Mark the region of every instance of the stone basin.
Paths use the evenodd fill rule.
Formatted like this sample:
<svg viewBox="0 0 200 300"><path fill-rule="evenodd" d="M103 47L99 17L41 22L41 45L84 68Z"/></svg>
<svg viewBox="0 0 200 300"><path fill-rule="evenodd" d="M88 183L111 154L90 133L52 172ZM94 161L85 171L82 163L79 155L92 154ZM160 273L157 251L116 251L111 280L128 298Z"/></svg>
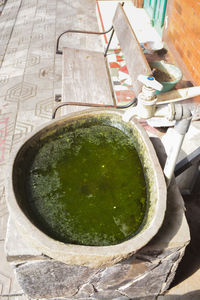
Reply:
<svg viewBox="0 0 200 300"><path fill-rule="evenodd" d="M53 121L34 132L27 138L21 146L12 153L8 172L7 199L10 214L19 232L29 244L37 249L42 253L56 260L73 265L83 265L91 267L105 267L116 263L132 255L138 250L144 246L155 236L162 224L164 218L166 207L166 186L164 176L154 149L152 144L148 136L142 126L134 119L127 123L122 121L123 111L107 109L104 110L98 109L71 114L66 117ZM147 207L144 220L137 233L121 243L107 246L88 246L69 243L64 243L51 237L38 227L31 213L27 209L27 204L28 200L25 196L24 185L23 183L26 179L23 171L30 157L30 153L34 153L37 146L44 138L50 136L59 132L61 128L69 128L73 125L81 126L88 122L93 123L99 122L99 124L106 125L119 129L134 141L134 145L137 151L142 164L145 177L147 192Z"/></svg>

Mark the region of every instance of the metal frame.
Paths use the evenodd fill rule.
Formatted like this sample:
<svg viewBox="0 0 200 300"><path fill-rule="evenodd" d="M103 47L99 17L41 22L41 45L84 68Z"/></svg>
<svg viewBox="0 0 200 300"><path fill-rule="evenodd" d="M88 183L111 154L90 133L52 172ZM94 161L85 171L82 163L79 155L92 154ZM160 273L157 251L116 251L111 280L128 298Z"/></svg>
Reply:
<svg viewBox="0 0 200 300"><path fill-rule="evenodd" d="M111 41L114 33L114 29L112 25L111 28L108 30L104 32L87 31L75 30L70 30L72 29L65 31L59 35L57 39L56 50L56 54L61 54L61 56L63 52L60 50L59 49L60 38L65 34L68 33L76 33L93 34L100 35L110 33L108 32L112 31L111 34L111 35L109 39L107 47L104 53L105 58L107 56L107 52L108 52ZM122 2L121 5L124 6L124 2Z"/></svg>
<svg viewBox="0 0 200 300"><path fill-rule="evenodd" d="M59 37L57 39L56 50L56 54L58 54L62 55L63 53L59 48L60 39L64 34L69 33L76 33L93 34L100 35L110 33L108 32L112 31L111 34L107 47L105 51L104 56L106 56L112 39L114 33L114 29L112 25L111 28L108 30L104 32L87 31L75 30L69 30L65 31L59 35Z"/></svg>
<svg viewBox="0 0 200 300"><path fill-rule="evenodd" d="M135 106L137 103L137 98L134 98L133 100L128 103L124 105L116 106L118 105L103 104L79 102L63 102L55 107L52 114L52 119L55 119L56 114L58 109L59 109L64 106L80 106L95 107L110 108L123 109L127 108L131 106ZM57 97L61 96L62 95L57 95Z"/></svg>

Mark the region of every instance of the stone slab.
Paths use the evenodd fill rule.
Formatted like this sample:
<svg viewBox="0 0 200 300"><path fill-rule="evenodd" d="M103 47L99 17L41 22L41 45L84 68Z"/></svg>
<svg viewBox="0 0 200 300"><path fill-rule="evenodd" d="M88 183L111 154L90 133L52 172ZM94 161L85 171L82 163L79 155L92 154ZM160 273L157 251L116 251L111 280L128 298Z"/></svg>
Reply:
<svg viewBox="0 0 200 300"><path fill-rule="evenodd" d="M177 250L174 254L172 250L172 254L169 254L162 258L162 259L155 255L152 261L141 261L137 258L133 257L117 264L106 268L96 269L80 266L67 265L54 260L46 261L41 261L27 262L18 266L16 271L18 280L24 291L33 298L48 298L65 297L69 300L71 296L75 299L89 298L94 299L113 299L122 296L130 298L138 297L155 296L160 293L162 284L165 282L170 270L178 258L180 254Z"/></svg>
<svg viewBox="0 0 200 300"><path fill-rule="evenodd" d="M13 272L12 266L8 265L7 264L6 255L4 249L4 241L0 241L0 263L1 267L0 272L0 290L1 294L0 298L4 296L5 297L10 294L21 295L24 293L19 285L19 283L15 280L15 276Z"/></svg>
<svg viewBox="0 0 200 300"><path fill-rule="evenodd" d="M7 260L10 262L14 261L16 263L26 260L37 259L44 259L44 256L42 256L42 253L25 243L16 229L15 225L10 216L8 221L7 228L7 232L6 236L5 249L7 256Z"/></svg>

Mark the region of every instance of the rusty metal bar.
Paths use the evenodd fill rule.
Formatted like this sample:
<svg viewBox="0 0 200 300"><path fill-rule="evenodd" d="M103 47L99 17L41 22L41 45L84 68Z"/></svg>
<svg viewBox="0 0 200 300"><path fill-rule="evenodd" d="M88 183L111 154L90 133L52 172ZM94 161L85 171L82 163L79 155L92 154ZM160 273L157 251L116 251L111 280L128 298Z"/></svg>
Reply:
<svg viewBox="0 0 200 300"><path fill-rule="evenodd" d="M61 54L64 53L60 50L59 49L59 45L60 39L64 34L69 33L77 33L92 34L100 35L109 33L113 28L113 26L110 26L112 27L108 30L104 32L87 31L75 30L69 30L65 31L59 35L59 37L57 39L56 50L56 54Z"/></svg>
<svg viewBox="0 0 200 300"><path fill-rule="evenodd" d="M94 107L111 108L122 109L130 107L132 104L133 106L137 104L137 98L135 98L127 104L118 106L117 105L99 104L90 103L80 102L63 102L55 107L52 114L52 119L55 119L55 116L58 109L64 106L83 106Z"/></svg>

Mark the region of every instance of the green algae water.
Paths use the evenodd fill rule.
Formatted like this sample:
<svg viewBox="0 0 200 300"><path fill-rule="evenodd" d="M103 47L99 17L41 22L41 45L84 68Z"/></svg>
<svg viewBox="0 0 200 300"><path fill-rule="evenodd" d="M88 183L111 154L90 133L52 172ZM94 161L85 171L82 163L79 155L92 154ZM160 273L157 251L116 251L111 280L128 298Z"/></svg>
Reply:
<svg viewBox="0 0 200 300"><path fill-rule="evenodd" d="M49 139L43 141L31 162L27 174L27 191L29 202L29 206L39 228L54 239L67 243L96 246L114 245L124 241L137 233L144 219L147 205L146 185L142 166L132 140L127 135L117 128L107 125L92 125L87 127L68 130L55 134Z"/></svg>

